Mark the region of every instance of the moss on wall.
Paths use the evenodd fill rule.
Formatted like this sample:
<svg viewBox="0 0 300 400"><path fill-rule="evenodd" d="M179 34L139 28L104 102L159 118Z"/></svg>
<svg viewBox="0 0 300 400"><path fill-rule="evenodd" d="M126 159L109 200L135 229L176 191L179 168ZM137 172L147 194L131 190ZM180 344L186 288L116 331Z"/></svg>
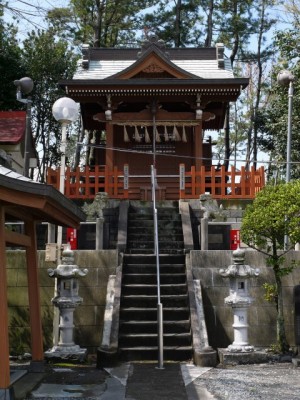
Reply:
<svg viewBox="0 0 300 400"><path fill-rule="evenodd" d="M103 317L105 308L106 288L109 275L115 274L118 256L116 250L104 250L100 251L86 250L75 251L75 262L79 267L89 269L86 277L80 279L79 286L79 294L83 299L83 303L75 310L74 317L75 330L74 339L76 343L92 352L100 345L103 325ZM8 303L9 317L10 354L22 354L31 350L31 339L29 321L29 310L25 251L18 250L16 251L8 250L7 255ZM49 277L47 272L48 268L56 268L56 263L45 262L45 251L38 251L40 293L44 347L45 351L52 347L53 325L53 307L51 300L54 294L54 279Z"/></svg>

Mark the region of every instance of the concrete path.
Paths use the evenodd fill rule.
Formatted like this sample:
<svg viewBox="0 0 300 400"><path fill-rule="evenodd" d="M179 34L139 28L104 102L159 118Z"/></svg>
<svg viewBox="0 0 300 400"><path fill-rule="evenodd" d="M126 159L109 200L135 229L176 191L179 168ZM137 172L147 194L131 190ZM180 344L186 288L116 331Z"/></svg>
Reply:
<svg viewBox="0 0 300 400"><path fill-rule="evenodd" d="M46 373L28 373L14 384L15 400L34 399L49 399L47 400L77 398L93 400L153 400L157 399L188 400L197 400L199 395L192 387L192 382L210 369L196 367L192 364L180 363L166 363L163 369L158 369L157 364L149 363L124 363L117 367L98 369L92 366L76 366L68 368L62 368L48 367ZM206 392L205 388L199 388L201 393ZM210 399L214 397L209 396L204 398Z"/></svg>
<svg viewBox="0 0 300 400"><path fill-rule="evenodd" d="M186 363L166 363L163 369L157 369L157 364L145 363L124 363L117 367L98 369L93 366L76 366L68 368L60 368L47 366L47 371L43 373L34 372L25 374L13 385L15 400L35 399L64 400L79 398L89 400L216 400L300 400L300 368L295 366L291 363L278 363L232 366L224 368L202 368ZM4 394L0 392L0 400L5 399ZM18 369L24 369L24 365Z"/></svg>

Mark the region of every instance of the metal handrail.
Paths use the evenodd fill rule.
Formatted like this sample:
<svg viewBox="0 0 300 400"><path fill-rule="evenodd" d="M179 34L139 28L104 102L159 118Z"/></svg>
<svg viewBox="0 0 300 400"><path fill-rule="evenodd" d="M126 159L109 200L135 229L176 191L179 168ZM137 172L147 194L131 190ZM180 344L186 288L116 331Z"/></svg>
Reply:
<svg viewBox="0 0 300 400"><path fill-rule="evenodd" d="M152 164L151 169L152 196L153 204L154 228L154 252L156 257L157 277L157 308L158 330L158 368L163 369L163 307L161 302L160 287L160 274L159 253L158 230L158 223L156 203L156 195L155 191L156 187L156 170Z"/></svg>

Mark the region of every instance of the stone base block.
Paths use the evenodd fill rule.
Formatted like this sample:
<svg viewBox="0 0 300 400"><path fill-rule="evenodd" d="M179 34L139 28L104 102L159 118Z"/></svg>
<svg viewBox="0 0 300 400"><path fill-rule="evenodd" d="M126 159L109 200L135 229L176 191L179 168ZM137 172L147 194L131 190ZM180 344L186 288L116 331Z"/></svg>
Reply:
<svg viewBox="0 0 300 400"><path fill-rule="evenodd" d="M198 351L194 349L193 359L194 363L196 366L205 367L216 367L217 363L217 352L211 348L210 347L206 349L202 349Z"/></svg>
<svg viewBox="0 0 300 400"><path fill-rule="evenodd" d="M68 351L64 350L61 350L57 347L48 351L44 353L46 359L49 360L64 360L80 362L85 362L87 358L87 349L85 348L78 348L80 346L76 346L76 349L73 350L73 352L70 348Z"/></svg>
<svg viewBox="0 0 300 400"><path fill-rule="evenodd" d="M292 362L292 355L278 355L267 352L263 350L255 350L251 352L239 352L241 353L236 352L234 353L230 352L226 349L218 349L218 353L220 364L227 365L257 364L272 362Z"/></svg>

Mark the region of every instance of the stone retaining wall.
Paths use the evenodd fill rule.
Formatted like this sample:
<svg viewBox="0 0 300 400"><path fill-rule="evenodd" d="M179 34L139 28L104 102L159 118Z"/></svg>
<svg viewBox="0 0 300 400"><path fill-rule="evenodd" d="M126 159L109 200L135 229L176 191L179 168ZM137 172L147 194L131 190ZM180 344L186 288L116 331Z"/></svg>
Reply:
<svg viewBox="0 0 300 400"><path fill-rule="evenodd" d="M117 250L93 251L95 250L82 250L80 251L74 251L76 264L80 267L88 269L88 275L80 279L79 286L79 294L83 299L83 303L76 310L74 314L75 333L74 337L75 343L87 348L92 352L98 347L101 341L105 307L107 283L109 275L115 274L116 267L118 262ZM7 251L7 260L8 296L10 335L10 348L11 354L21 354L30 350L30 334L28 309L27 274L25 266L25 251ZM53 317L53 308L51 300L54 294L54 279L49 277L47 271L48 268L56 268L56 264L49 262L45 262L45 251L38 251L40 290L43 324L44 342L45 351L52 347Z"/></svg>
<svg viewBox="0 0 300 400"><path fill-rule="evenodd" d="M233 342L233 331L232 327L233 319L232 308L224 304L224 298L229 295L229 281L222 278L219 274L219 268L225 268L232 264L231 251L191 251L191 261L193 274L196 279L200 279L203 292L204 309L206 320L210 345L214 347L224 348ZM253 250L247 249L245 263L253 267L260 269L260 274L258 278L250 278L249 293L255 300L248 310L249 336L249 341L251 345L259 347L267 347L276 342L276 309L274 304L267 302L264 298L265 291L262 286L265 282L274 283L274 277L272 268L266 266L265 257L260 253ZM300 284L300 266L289 275L283 278L284 312L286 331L288 341L291 346L295 347L293 290L295 286ZM293 259L300 261L300 252L290 252L286 257L286 263Z"/></svg>
<svg viewBox="0 0 300 400"><path fill-rule="evenodd" d="M75 333L75 342L82 347L87 347L91 353L101 344L107 285L109 275L115 274L118 261L117 251L113 250L96 251L90 250L75 251L75 260L77 265L82 268L88 268L88 275L80 280L79 294L83 299L83 304L78 307L74 313ZM226 347L233 341L232 316L232 309L224 304L224 299L229 293L229 282L224 280L218 273L219 268L225 268L232 264L231 251L191 251L191 262L194 279L200 279L203 292L204 308L210 344L215 348ZM7 251L8 298L10 321L10 342L11 354L21 354L30 350L30 335L28 315L27 279L25 265L25 252L21 251ZM249 343L262 348L276 342L276 313L275 306L263 299L264 291L261 285L265 282L273 282L273 270L265 265L265 258L260 254L252 250L247 250L245 263L260 269L261 273L258 279L251 279L250 288L250 293L255 300L249 311ZM54 263L45 262L45 251L39 251L41 305L42 309L45 350L52 347L52 333L53 307L51 301L54 289L54 279L48 276L47 269L57 267ZM294 286L300 284L300 268L296 268L291 275L283 278L285 319L287 335L290 345L295 346L293 292ZM287 258L300 260L300 252L292 252Z"/></svg>

